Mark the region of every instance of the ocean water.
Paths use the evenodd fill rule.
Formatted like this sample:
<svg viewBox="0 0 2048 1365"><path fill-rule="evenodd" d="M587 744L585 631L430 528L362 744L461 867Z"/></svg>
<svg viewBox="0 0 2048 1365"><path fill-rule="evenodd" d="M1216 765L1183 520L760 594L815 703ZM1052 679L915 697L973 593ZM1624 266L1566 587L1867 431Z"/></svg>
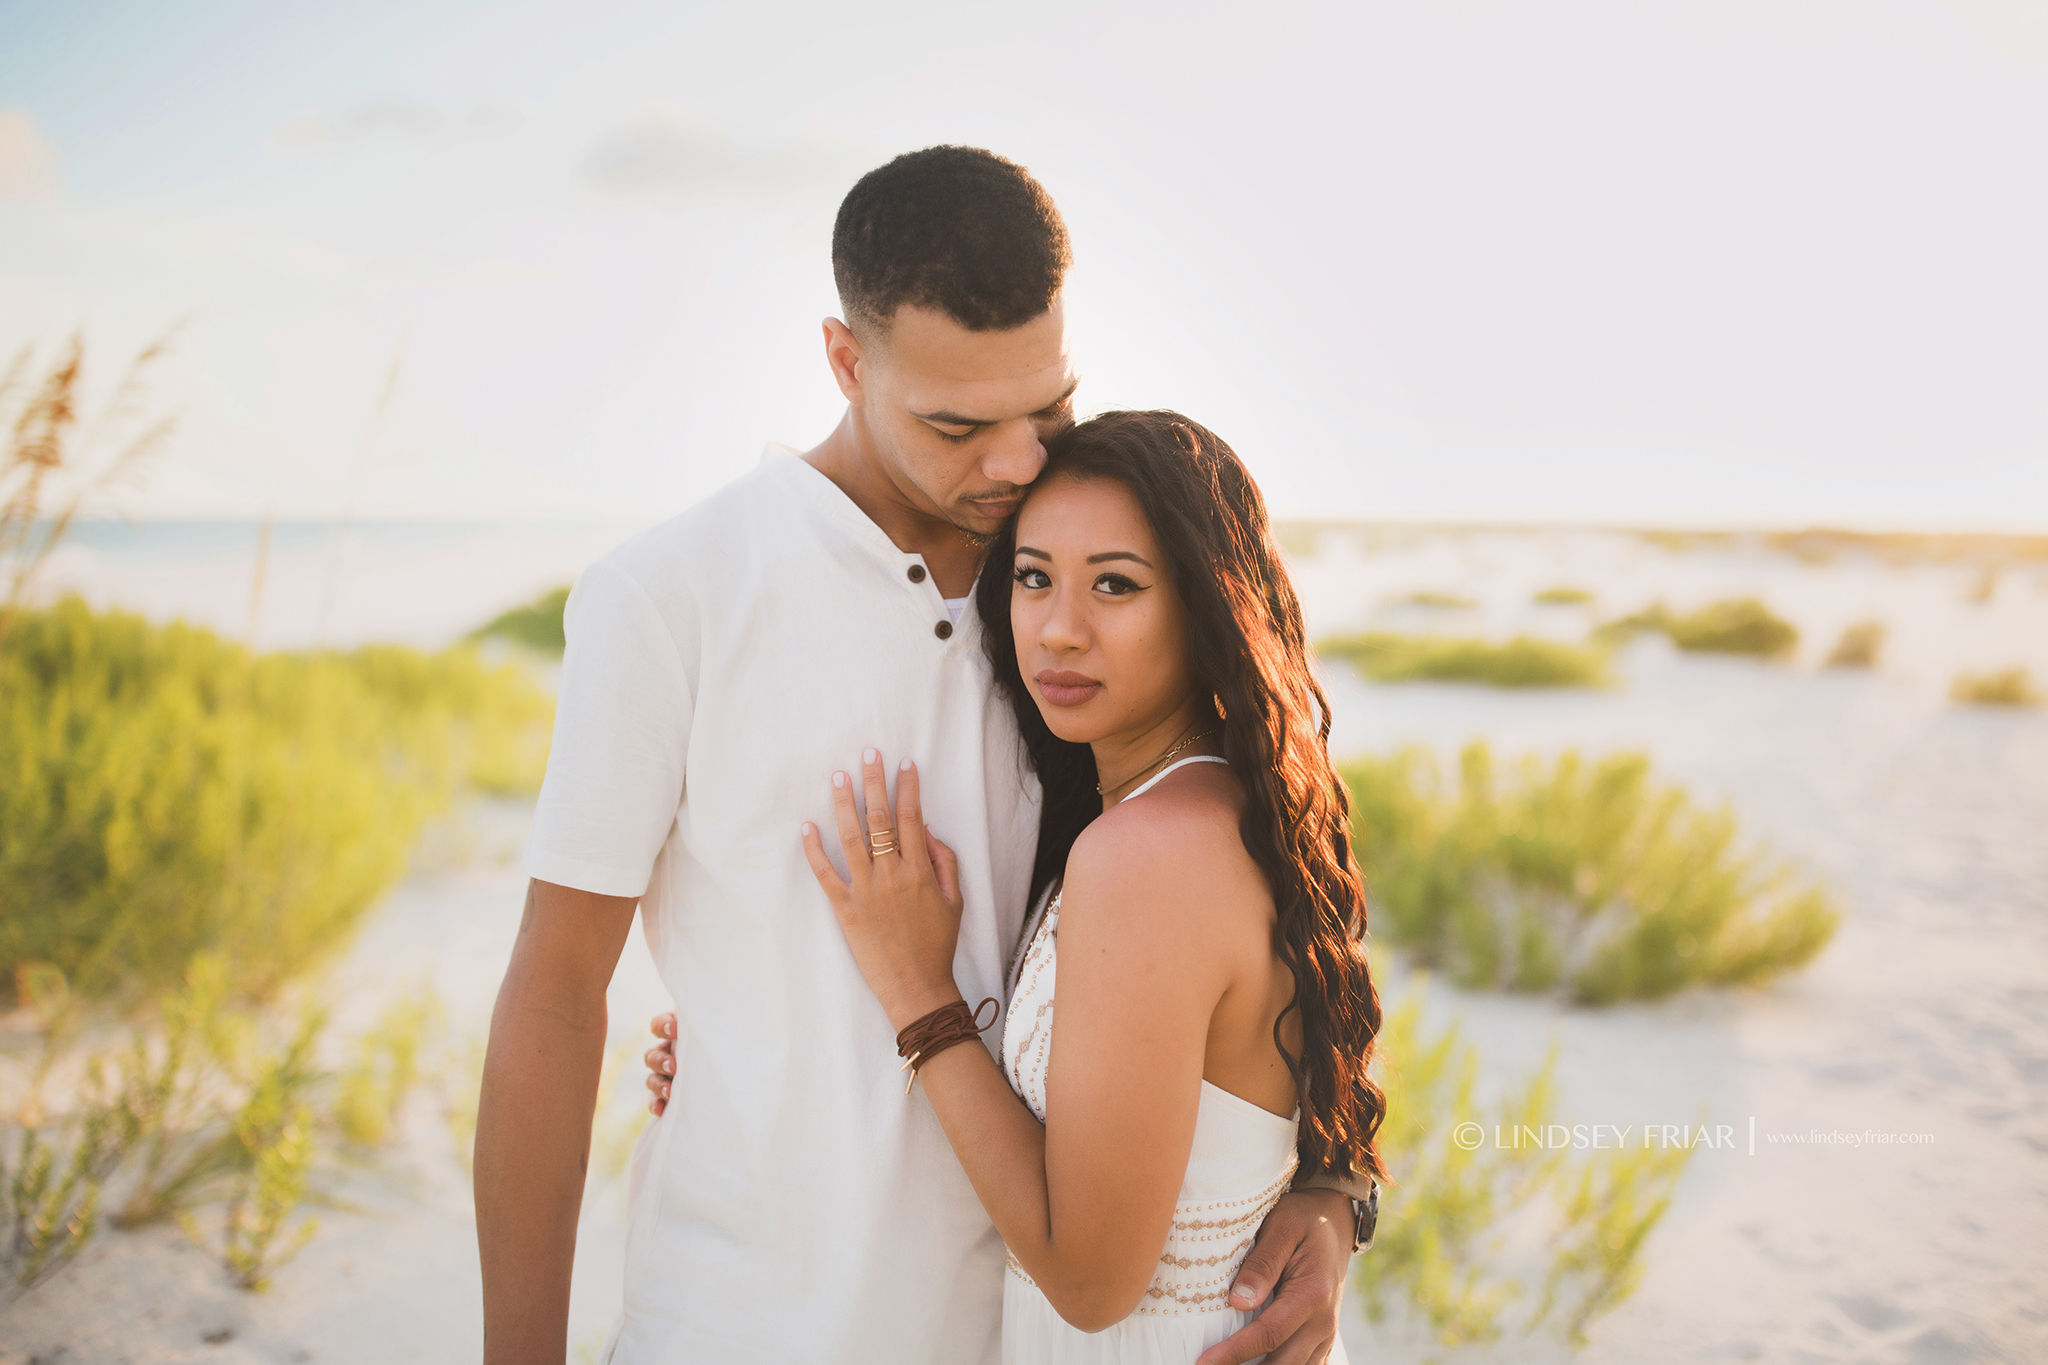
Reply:
<svg viewBox="0 0 2048 1365"><path fill-rule="evenodd" d="M184 619L267 649L389 641L431 648L446 645L503 610L570 581L592 560L643 528L634 525L575 523L281 522L271 526L266 547L261 524L249 521L101 522L77 525L46 561L37 595L76 591L98 606L119 606L159 620Z"/></svg>

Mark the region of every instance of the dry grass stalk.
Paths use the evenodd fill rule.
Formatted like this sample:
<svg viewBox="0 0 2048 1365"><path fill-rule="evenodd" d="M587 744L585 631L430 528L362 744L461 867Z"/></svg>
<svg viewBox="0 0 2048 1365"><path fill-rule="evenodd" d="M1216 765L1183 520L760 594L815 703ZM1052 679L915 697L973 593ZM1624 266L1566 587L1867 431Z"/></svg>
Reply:
<svg viewBox="0 0 2048 1365"><path fill-rule="evenodd" d="M0 381L0 421L7 422L7 443L0 455L0 558L6 561L6 590L0 601L0 645L4 645L15 616L42 565L76 519L92 501L134 475L173 433L176 415L146 418L146 378L149 370L167 353L176 328L140 351L97 416L82 427L83 339L75 335L39 381L27 383L34 348L23 348ZM46 508L53 490L70 481L71 495Z"/></svg>

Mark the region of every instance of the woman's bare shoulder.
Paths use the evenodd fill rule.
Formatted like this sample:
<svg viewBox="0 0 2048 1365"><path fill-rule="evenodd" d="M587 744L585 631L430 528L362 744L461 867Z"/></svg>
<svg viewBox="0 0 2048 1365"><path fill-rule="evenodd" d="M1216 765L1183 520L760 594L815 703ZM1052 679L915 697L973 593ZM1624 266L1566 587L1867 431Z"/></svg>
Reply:
<svg viewBox="0 0 2048 1365"><path fill-rule="evenodd" d="M1225 927L1219 922L1255 916L1261 930L1272 906L1265 882L1238 833L1242 795L1221 765L1200 765L1191 781L1170 780L1141 798L1119 804L1091 823L1076 841L1068 859L1065 902L1140 921L1165 920L1183 929Z"/></svg>

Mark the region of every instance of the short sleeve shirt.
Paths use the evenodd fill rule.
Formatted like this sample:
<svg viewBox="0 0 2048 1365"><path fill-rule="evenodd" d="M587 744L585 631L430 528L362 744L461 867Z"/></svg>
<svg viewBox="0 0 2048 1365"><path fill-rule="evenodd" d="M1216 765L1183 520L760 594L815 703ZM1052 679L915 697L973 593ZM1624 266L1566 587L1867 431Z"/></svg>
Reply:
<svg viewBox="0 0 2048 1365"><path fill-rule="evenodd" d="M678 1011L677 1067L667 1114L650 1125L631 1168L624 1317L609 1359L627 1365L697 1361L996 1362L1004 1251L920 1089L906 1097L889 1022L859 973L800 846L801 821L833 830L829 773L856 770L864 747L918 762L927 823L958 852L965 906L955 974L968 1001L1003 995L1003 970L1024 913L1040 803L1009 709L993 690L973 606L955 623L920 557L904 553L829 480L789 451L773 446L757 470L588 567L571 594L556 732L524 866L532 877L596 893L640 897L647 942Z"/></svg>

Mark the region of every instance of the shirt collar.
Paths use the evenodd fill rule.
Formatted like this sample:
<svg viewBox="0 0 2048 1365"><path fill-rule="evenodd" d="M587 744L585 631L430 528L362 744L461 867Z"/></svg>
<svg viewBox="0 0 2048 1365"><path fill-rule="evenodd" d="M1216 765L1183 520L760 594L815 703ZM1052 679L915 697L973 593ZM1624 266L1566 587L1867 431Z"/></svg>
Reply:
<svg viewBox="0 0 2048 1365"><path fill-rule="evenodd" d="M773 441L767 444L759 461L793 496L839 524L898 573L911 564L923 562L920 556L903 551L839 486L804 459L794 448ZM970 587L967 604L948 644L955 645L978 644L982 628L975 591Z"/></svg>

